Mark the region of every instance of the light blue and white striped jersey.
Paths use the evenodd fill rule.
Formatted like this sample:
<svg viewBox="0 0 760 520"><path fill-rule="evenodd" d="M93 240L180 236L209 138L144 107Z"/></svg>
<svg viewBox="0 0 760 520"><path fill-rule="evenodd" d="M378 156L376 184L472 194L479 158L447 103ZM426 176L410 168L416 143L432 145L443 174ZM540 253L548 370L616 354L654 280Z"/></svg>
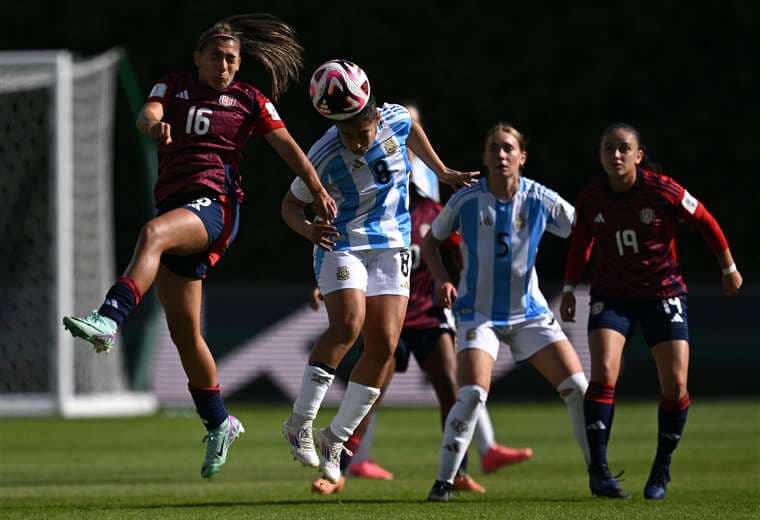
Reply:
<svg viewBox="0 0 760 520"><path fill-rule="evenodd" d="M518 190L509 202L500 201L489 191L485 179L454 194L434 222L431 229L437 239L444 240L454 231L459 230L463 239L463 266L454 309L460 322L473 321L475 312L484 316L497 326L510 325L552 314L539 288L535 265L536 256L543 233L547 231L564 238L570 235L575 209L555 192L532 180L520 177Z"/></svg>
<svg viewBox="0 0 760 520"><path fill-rule="evenodd" d="M308 156L327 191L335 200L338 207L337 217L333 223L340 235L333 250L340 251L386 248L409 247L410 243L411 223L408 198L410 165L407 152L406 143L412 125L408 110L401 105L385 104L378 110L380 117L375 141L363 156L357 155L344 146L336 126L331 127L312 147ZM314 199L305 184L300 178L296 178L291 185L291 192L299 199L308 204Z"/></svg>

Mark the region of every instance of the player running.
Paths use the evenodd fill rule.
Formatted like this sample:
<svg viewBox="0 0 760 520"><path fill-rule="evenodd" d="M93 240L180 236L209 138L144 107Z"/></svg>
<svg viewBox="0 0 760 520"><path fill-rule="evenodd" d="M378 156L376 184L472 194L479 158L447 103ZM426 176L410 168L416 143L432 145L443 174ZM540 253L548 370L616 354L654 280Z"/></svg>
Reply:
<svg viewBox="0 0 760 520"><path fill-rule="evenodd" d="M272 97L276 100L302 68L302 49L290 27L273 16L261 14L247 14L228 18L217 23L200 36L193 57L197 71L167 75L154 86L137 121L138 129L158 141L159 171L154 195L158 214L141 229L131 262L124 273L108 291L100 308L87 317L68 316L63 319L64 326L75 336L90 342L97 352L107 352L113 347L118 328L155 281L173 342L177 347L196 409L208 431L206 453L201 470L204 479L215 475L226 461L230 444L245 430L239 420L228 414L222 400L213 356L201 334L200 317L203 279L235 239L238 231L239 205L243 199L239 167L243 147L251 135L262 136L303 181L303 185L316 202L315 209L322 217L333 218L336 212L335 202L325 190L307 157L289 134L272 103L254 86L234 79L241 65L241 52L262 63L272 77Z"/></svg>
<svg viewBox="0 0 760 520"><path fill-rule="evenodd" d="M350 105L339 108L341 117L310 150L309 157L329 191L338 202L339 211L335 222L316 224L305 219L303 209L314 200L302 181L294 182L282 203L282 216L290 227L316 245L314 256L315 275L328 313L329 324L312 351L292 413L282 429L293 456L305 465L320 468L328 482L337 483L341 476L339 460L345 443L378 398L381 384L391 366L407 307L411 261L408 198L409 164L406 147L411 149L435 171L441 181L456 186L466 184L476 173L462 173L447 168L437 156L422 129L411 121L408 111L400 105L386 104L378 109L364 72L354 64L343 60L334 60L316 70L330 77L323 93L317 93L317 108L321 95L325 105L334 107L345 100ZM319 457L314 446L311 428L325 394L335 376L335 369L361 331L364 338L364 350L352 373L339 409L329 427L319 431L317 438ZM357 83L366 97L347 97L349 82Z"/></svg>
<svg viewBox="0 0 760 520"><path fill-rule="evenodd" d="M718 224L703 204L672 179L644 167L645 153L638 131L629 125L618 123L606 128L601 139L600 160L606 175L599 175L583 189L576 204L577 218L567 262L561 309L562 320L573 321L576 303L572 290L580 279L594 245L594 263L592 272L590 314L588 325L591 362L591 381L585 399L586 433L591 455L589 471L591 492L595 495L624 499L630 495L608 469L606 451L613 421L615 392L624 345L638 323L654 358L659 377L661 396L658 413L658 447L644 493L646 499L665 498L672 455L682 437L690 402L687 384L689 351L686 287L678 263L675 241L679 220L685 221L700 232L721 265L723 291L730 296L736 294L742 284L742 278L735 265L726 240Z"/></svg>
<svg viewBox="0 0 760 520"><path fill-rule="evenodd" d="M443 438L438 476L428 496L429 501L450 501L454 476L471 441L476 420L487 398L493 368L501 341L509 345L515 362L529 361L556 389L567 405L575 438L588 464L588 458L583 419L583 398L587 384L578 356L556 321L539 289L534 265L540 240L545 231L564 238L570 234L574 208L554 192L534 181L521 176L521 169L527 158L524 138L518 130L506 123L498 123L487 132L483 160L488 172L486 179L453 195L434 222L423 243L423 256L440 287L439 295L444 305L453 306L457 321L457 358L459 386L456 402L447 416ZM459 289L455 288L441 260L438 246L457 229L462 235L464 265L460 276Z"/></svg>

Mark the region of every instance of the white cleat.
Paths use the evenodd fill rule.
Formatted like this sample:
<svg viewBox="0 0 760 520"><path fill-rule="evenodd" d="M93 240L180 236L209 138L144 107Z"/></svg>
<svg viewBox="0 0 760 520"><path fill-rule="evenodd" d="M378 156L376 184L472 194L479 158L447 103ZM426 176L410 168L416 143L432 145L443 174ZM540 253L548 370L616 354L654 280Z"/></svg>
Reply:
<svg viewBox="0 0 760 520"><path fill-rule="evenodd" d="M344 446L342 441L331 441L325 434L325 429L321 429L317 435L317 443L319 448L320 458L320 462L319 466L326 480L334 484L338 484L342 476L340 465L340 460L342 451L346 451L351 454Z"/></svg>
<svg viewBox="0 0 760 520"><path fill-rule="evenodd" d="M287 420L283 426L283 434L285 438L289 443L291 452L295 460L301 462L304 466L315 467L319 467L319 458L315 449L312 435L311 422L308 422L299 428L292 427Z"/></svg>

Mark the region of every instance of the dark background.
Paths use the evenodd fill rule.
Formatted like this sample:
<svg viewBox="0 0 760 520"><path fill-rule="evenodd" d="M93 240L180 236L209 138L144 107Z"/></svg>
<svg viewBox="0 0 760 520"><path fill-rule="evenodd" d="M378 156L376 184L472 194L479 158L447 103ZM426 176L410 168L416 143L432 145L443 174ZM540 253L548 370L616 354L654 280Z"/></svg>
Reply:
<svg viewBox="0 0 760 520"><path fill-rule="evenodd" d="M76 2L9 2L0 7L0 46L5 49L68 48L85 57L118 45L125 49L146 95L154 81L171 70L192 68L191 53L198 35L220 18L243 12L271 12L294 26L305 48L305 72L279 102L280 112L296 139L306 151L329 125L311 108L306 92L310 71L327 59L345 56L364 67L380 101L411 97L419 101L428 135L446 164L457 169L479 169L483 134L498 119L512 122L531 139L525 174L555 189L572 202L588 179L600 171L596 153L601 132L610 123L623 120L639 128L650 156L706 205L720 222L747 282L756 272L760 254L754 223L758 216L757 170L758 108L758 9L753 2L726 1L701 7L682 2L609 2L592 5L558 5L546 3L468 2L444 9L435 1L375 4L270 2L151 2L136 0L114 6ZM238 241L216 270L212 279L309 281L311 274L310 245L287 229L279 217L279 203L293 175L263 140L249 144L242 169L248 194ZM149 214L141 153L124 94L120 91L117 105L116 190L119 271L127 265L139 229ZM687 280L702 278L718 283L720 271L700 236L682 232L680 246ZM546 240L539 256L539 272L552 280L561 277L566 244L555 238ZM267 93L269 85L258 64L244 61L239 78L252 80Z"/></svg>

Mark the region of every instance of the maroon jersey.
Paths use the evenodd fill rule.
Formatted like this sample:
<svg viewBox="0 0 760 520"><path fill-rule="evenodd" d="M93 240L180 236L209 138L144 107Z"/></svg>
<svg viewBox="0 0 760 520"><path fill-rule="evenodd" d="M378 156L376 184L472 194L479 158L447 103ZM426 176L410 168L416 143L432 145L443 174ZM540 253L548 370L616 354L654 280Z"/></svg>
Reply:
<svg viewBox="0 0 760 520"><path fill-rule="evenodd" d="M422 197L412 197L411 216L412 225L411 234L412 268L410 278L410 293L406 316L403 327L411 329L426 329L438 327L445 320L442 308L434 306L435 292L435 281L421 254L421 248L424 237L429 231L432 223L441 211L443 206L432 200ZM458 235L452 235L445 244L449 247L456 247Z"/></svg>
<svg viewBox="0 0 760 520"><path fill-rule="evenodd" d="M252 133L263 136L273 130L285 127L271 102L254 87L244 82L234 81L223 91L216 90L202 82L192 72L167 75L153 87L148 100L161 103L164 111L163 121L171 125L171 144L158 144L159 177L154 190L155 201L157 206L171 194L181 191L188 191L194 188L208 188L216 192L233 196L241 203L243 196L238 170L243 147Z"/></svg>
<svg viewBox="0 0 760 520"><path fill-rule="evenodd" d="M680 271L675 240L679 221L686 221L700 230L716 254L725 249L727 245L720 229L702 204L670 177L639 169L634 186L624 193L615 193L610 187L606 176L600 176L587 185L581 193L576 204L576 221L565 276L566 282L577 282L588 258L588 251L594 246L595 269L592 276L591 293L630 299L657 299L687 294L687 288Z"/></svg>

